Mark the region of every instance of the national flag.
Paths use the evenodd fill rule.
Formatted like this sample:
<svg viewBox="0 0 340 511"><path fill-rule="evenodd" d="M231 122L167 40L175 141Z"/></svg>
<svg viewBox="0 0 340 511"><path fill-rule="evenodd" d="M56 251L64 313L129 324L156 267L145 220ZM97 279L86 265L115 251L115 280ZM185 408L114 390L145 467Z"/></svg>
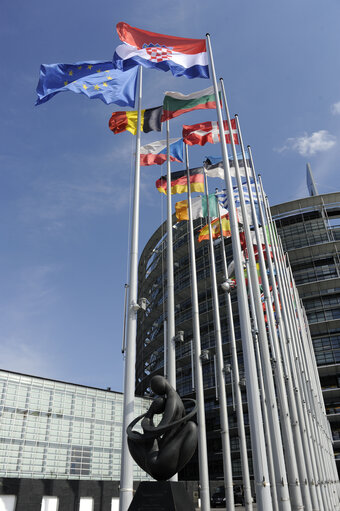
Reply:
<svg viewBox="0 0 340 511"><path fill-rule="evenodd" d="M47 101L59 92L68 91L72 91L76 93L82 93L91 99L96 98L100 99L107 104L114 103L120 106L125 106L134 107L135 101L137 78L137 68L132 69L125 73L118 69L115 69L112 62L92 61L80 62L73 64L57 64L41 65L39 81L37 88L38 97L36 103L38 105Z"/></svg>
<svg viewBox="0 0 340 511"><path fill-rule="evenodd" d="M165 92L165 96L163 102L163 112L162 121L166 121L191 111L202 109L216 109L216 101L213 87L209 87L209 88L186 95L178 92Z"/></svg>
<svg viewBox="0 0 340 511"><path fill-rule="evenodd" d="M229 218L228 214L226 214L221 217L222 229L222 233L224 237L230 237L231 235L230 225ZM215 218L217 219L212 220L211 224L212 230L212 238L215 239L220 237L220 225L219 218ZM198 241L200 242L204 240L209 239L209 226L208 224L202 228L199 233Z"/></svg>
<svg viewBox="0 0 340 511"><path fill-rule="evenodd" d="M126 131L130 131L135 136L137 132L138 111L119 111L117 112L113 112L109 122L109 127L111 131L116 134ZM161 131L161 126L162 106L141 110L141 130L145 133L152 131Z"/></svg>
<svg viewBox="0 0 340 511"><path fill-rule="evenodd" d="M208 177L217 177L224 180L224 165L222 160L216 163L211 163L211 159L206 159L204 163L206 173ZM246 177L246 173L244 165L243 159L239 159L238 161L240 176L242 177ZM235 171L234 160L229 158L229 164L230 174L232 177L236 177ZM250 163L247 159L247 167L249 173L250 171Z"/></svg>
<svg viewBox="0 0 340 511"><path fill-rule="evenodd" d="M249 193L248 189L247 184L243 184L243 189L247 216L249 224L253 226L253 220L251 207ZM235 205L238 216L240 222L243 223L243 219L240 201L239 191L237 185L233 189ZM257 220L259 225L261 225L259 211L259 207L256 192L254 179L251 179L251 189L254 201L255 208L257 215ZM215 192L220 203L224 208L228 210L228 199L227 194L225 188L224 190Z"/></svg>
<svg viewBox="0 0 340 511"><path fill-rule="evenodd" d="M167 161L167 140L161 140L145 145L140 148L140 166L147 166L156 164L160 165ZM170 161L183 162L183 142L181 138L177 138L175 139L170 139L170 145L169 149L170 153Z"/></svg>
<svg viewBox="0 0 340 511"><path fill-rule="evenodd" d="M182 134L184 142L189 145L196 145L198 144L202 146L208 142L214 144L220 142L219 127L217 121L210 121L206 122L200 123L193 125L183 125L183 134ZM231 119L231 124L232 132L235 144L239 144L239 141L236 128L236 123L235 119ZM230 133L227 121L223 121L224 125L224 131L225 135L226 143L231 143Z"/></svg>
<svg viewBox="0 0 340 511"><path fill-rule="evenodd" d="M187 192L187 170L183 170L171 173L171 194L178 194ZM189 174L190 188L191 192L204 192L204 180L203 167L197 167L189 170ZM167 176L163 176L156 181L156 187L160 193L167 194Z"/></svg>
<svg viewBox="0 0 340 511"><path fill-rule="evenodd" d="M209 78L208 59L205 39L189 39L165 35L151 32L132 27L123 21L117 24L117 33L123 44L118 46L115 51L113 58L114 66L123 71L135 66L141 65L144 67L158 69L164 71L170 70L174 76L184 76L188 78Z"/></svg>
<svg viewBox="0 0 340 511"><path fill-rule="evenodd" d="M227 209L228 209L228 199L226 189L217 192L218 199L221 205ZM233 189L233 190L235 205L237 208L241 206L240 201L239 191L237 186L236 185ZM246 204L250 204L250 199L247 184L243 184L243 188L244 198ZM251 180L251 188L254 201L255 205L256 204L258 203L257 198L255 186L255 184L253 180Z"/></svg>
<svg viewBox="0 0 340 511"><path fill-rule="evenodd" d="M199 218L208 216L207 200L205 196L199 196L191 199L192 213L192 220ZM184 220L189 220L188 200L183 200L175 204L176 217L179 221ZM219 214L218 208L219 210L218 202L215 194L209 194L209 210L211 218L217 217Z"/></svg>
<svg viewBox="0 0 340 511"><path fill-rule="evenodd" d="M224 215L221 217L222 227L222 233L224 237L231 237L230 223L228 215ZM219 238L221 235L220 228L220 224L219 217L211 221L212 237L214 239ZM199 233L198 242L209 239L209 224L208 224L202 228Z"/></svg>

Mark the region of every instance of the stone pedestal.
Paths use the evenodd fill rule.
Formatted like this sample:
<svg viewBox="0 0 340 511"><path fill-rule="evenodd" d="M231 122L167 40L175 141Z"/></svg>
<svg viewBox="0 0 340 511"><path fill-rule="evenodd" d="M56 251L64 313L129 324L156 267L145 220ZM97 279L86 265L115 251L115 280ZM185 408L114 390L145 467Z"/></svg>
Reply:
<svg viewBox="0 0 340 511"><path fill-rule="evenodd" d="M171 481L156 481L154 482L141 482L139 485L128 511L195 511L194 505L186 491L183 483Z"/></svg>

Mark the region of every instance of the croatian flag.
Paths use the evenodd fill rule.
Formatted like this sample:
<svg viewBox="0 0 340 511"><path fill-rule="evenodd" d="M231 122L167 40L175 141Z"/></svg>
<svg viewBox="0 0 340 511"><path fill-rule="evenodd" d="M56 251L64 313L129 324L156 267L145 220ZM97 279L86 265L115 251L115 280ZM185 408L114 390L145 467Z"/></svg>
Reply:
<svg viewBox="0 0 340 511"><path fill-rule="evenodd" d="M145 145L140 148L140 165L145 166L157 164L160 165L164 163L167 159L167 144L166 140L161 140ZM180 137L175 139L170 139L170 161L183 162L183 141Z"/></svg>
<svg viewBox="0 0 340 511"><path fill-rule="evenodd" d="M170 70L174 76L184 76L190 79L199 77L202 78L209 78L208 59L205 39L189 39L159 34L138 29L130 26L124 22L119 22L116 27L119 37L124 44L118 46L113 57L113 63L116 68L125 71L135 66L140 65L149 68L155 68L164 71Z"/></svg>

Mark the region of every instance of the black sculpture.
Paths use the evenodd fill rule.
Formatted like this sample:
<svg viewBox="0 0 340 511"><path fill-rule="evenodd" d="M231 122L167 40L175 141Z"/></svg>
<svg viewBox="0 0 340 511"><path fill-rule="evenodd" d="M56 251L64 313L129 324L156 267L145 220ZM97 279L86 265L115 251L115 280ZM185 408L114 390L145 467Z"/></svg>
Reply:
<svg viewBox="0 0 340 511"><path fill-rule="evenodd" d="M197 444L197 425L190 419L195 415L197 410L196 401L191 399L182 400L175 390L164 377L157 375L152 378L150 385L152 390L157 396L146 413L137 417L127 428L128 444L131 455L138 465L155 479L159 481L165 481L181 470L193 455ZM186 415L184 401L194 404L193 409ZM155 427L153 418L157 414L163 414L159 424ZM141 420L142 433L133 431L133 427Z"/></svg>

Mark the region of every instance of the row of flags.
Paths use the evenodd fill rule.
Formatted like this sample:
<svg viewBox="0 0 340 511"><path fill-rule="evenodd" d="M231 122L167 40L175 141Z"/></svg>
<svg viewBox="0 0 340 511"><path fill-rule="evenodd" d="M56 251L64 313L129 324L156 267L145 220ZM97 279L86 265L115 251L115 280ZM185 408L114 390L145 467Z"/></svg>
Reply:
<svg viewBox="0 0 340 511"><path fill-rule="evenodd" d="M166 71L170 70L174 76L209 78L206 44L205 39L188 39L162 35L132 27L123 21L117 24L117 32L122 44L116 48L112 61L91 61L72 64L59 64L41 65L39 81L37 89L37 105L44 103L60 92L71 91L84 94L91 99L98 98L107 104L114 103L120 106L134 107L136 94L138 66ZM216 98L212 86L205 89L184 95L180 92L168 91L164 94L163 105L142 110L140 130L146 133L153 131L161 131L162 123L189 112L202 109L216 109ZM215 120L189 125L183 125L182 138L170 139L169 148L170 161L183 162L183 144L204 146L207 142L214 144L220 142L219 126ZM224 178L223 161L206 158L204 167L189 169L190 191L200 193L204 192L204 170L208 177ZM109 121L109 128L115 135L127 131L136 136L138 129L138 112L134 110L113 112ZM160 140L142 146L140 150L140 165L147 166L156 164L161 166L167 159L167 140ZM209 196L210 214L212 218L219 216L218 208L222 208L222 235L230 237L230 227L227 213L228 203L225 190ZM178 194L187 192L187 171L183 170L171 173L171 194ZM192 199L193 203L193 218L207 217L206 197L199 196ZM224 131L226 143L230 143L232 135L235 144L239 144L235 118L231 120L231 126L224 120ZM179 201L175 207L178 221L188 219L187 201ZM163 176L156 181L156 188L162 193L167 194L167 177ZM221 235L219 221L212 220L213 239ZM238 162L241 178L247 174L242 158ZM206 225L199 234L199 242L207 238ZM233 160L229 160L231 176L235 177L235 167ZM242 222L236 187L234 199ZM249 205L248 191L245 186L246 201ZM248 159L245 166L251 167Z"/></svg>
<svg viewBox="0 0 340 511"><path fill-rule="evenodd" d="M122 44L116 48L112 61L98 61L78 62L74 64L41 64L39 81L37 89L37 105L44 103L60 92L71 91L84 94L91 99L98 98L107 104L114 103L120 106L134 107L136 94L138 66L166 71L170 70L174 76L209 78L208 59L205 40L180 38L158 34L132 27L123 21L117 24L117 32ZM163 105L142 110L140 130L146 133L161 130L162 123L189 112L201 109L216 109L216 99L213 86L188 94L170 91L164 93ZM220 143L218 123L214 120L191 125L183 125L182 138L170 139L169 144L170 161L183 162L183 142L189 145L200 145ZM138 112L134 110L113 112L109 121L109 128L115 135L127 131L136 136L138 129ZM162 165L167 159L167 140L160 140L140 147L140 166ZM187 170L171 173L171 194L187 192ZM204 192L204 181L203 166L189 170L191 191ZM224 179L223 161L214 162L207 159L205 163L206 176ZM226 142L230 144L232 135L235 143L239 143L235 119L232 119L230 129L226 120L224 124ZM203 197L193 198L195 218L207 216ZM162 193L167 194L167 178L163 175L156 183L156 188ZM211 216L216 218L218 209L217 197L213 194L211 198ZM182 210L178 218L183 219L185 201L176 204L176 212ZM239 160L241 175L245 175L243 160ZM231 159L231 174L235 175L235 168ZM221 92L218 98L221 104ZM230 232L226 227L223 232Z"/></svg>
<svg viewBox="0 0 340 511"><path fill-rule="evenodd" d="M133 108L135 104L138 66L157 69L164 71L171 71L174 76L184 76L188 78L209 78L208 59L205 39L189 39L159 34L132 27L124 22L119 22L116 27L119 38L123 43L116 48L112 61L98 61L78 62L74 64L59 64L41 65L39 82L37 89L37 97L36 105L46 102L59 92L70 91L84 94L91 99L96 98L100 99L107 104L114 103L120 106L128 106Z"/></svg>

